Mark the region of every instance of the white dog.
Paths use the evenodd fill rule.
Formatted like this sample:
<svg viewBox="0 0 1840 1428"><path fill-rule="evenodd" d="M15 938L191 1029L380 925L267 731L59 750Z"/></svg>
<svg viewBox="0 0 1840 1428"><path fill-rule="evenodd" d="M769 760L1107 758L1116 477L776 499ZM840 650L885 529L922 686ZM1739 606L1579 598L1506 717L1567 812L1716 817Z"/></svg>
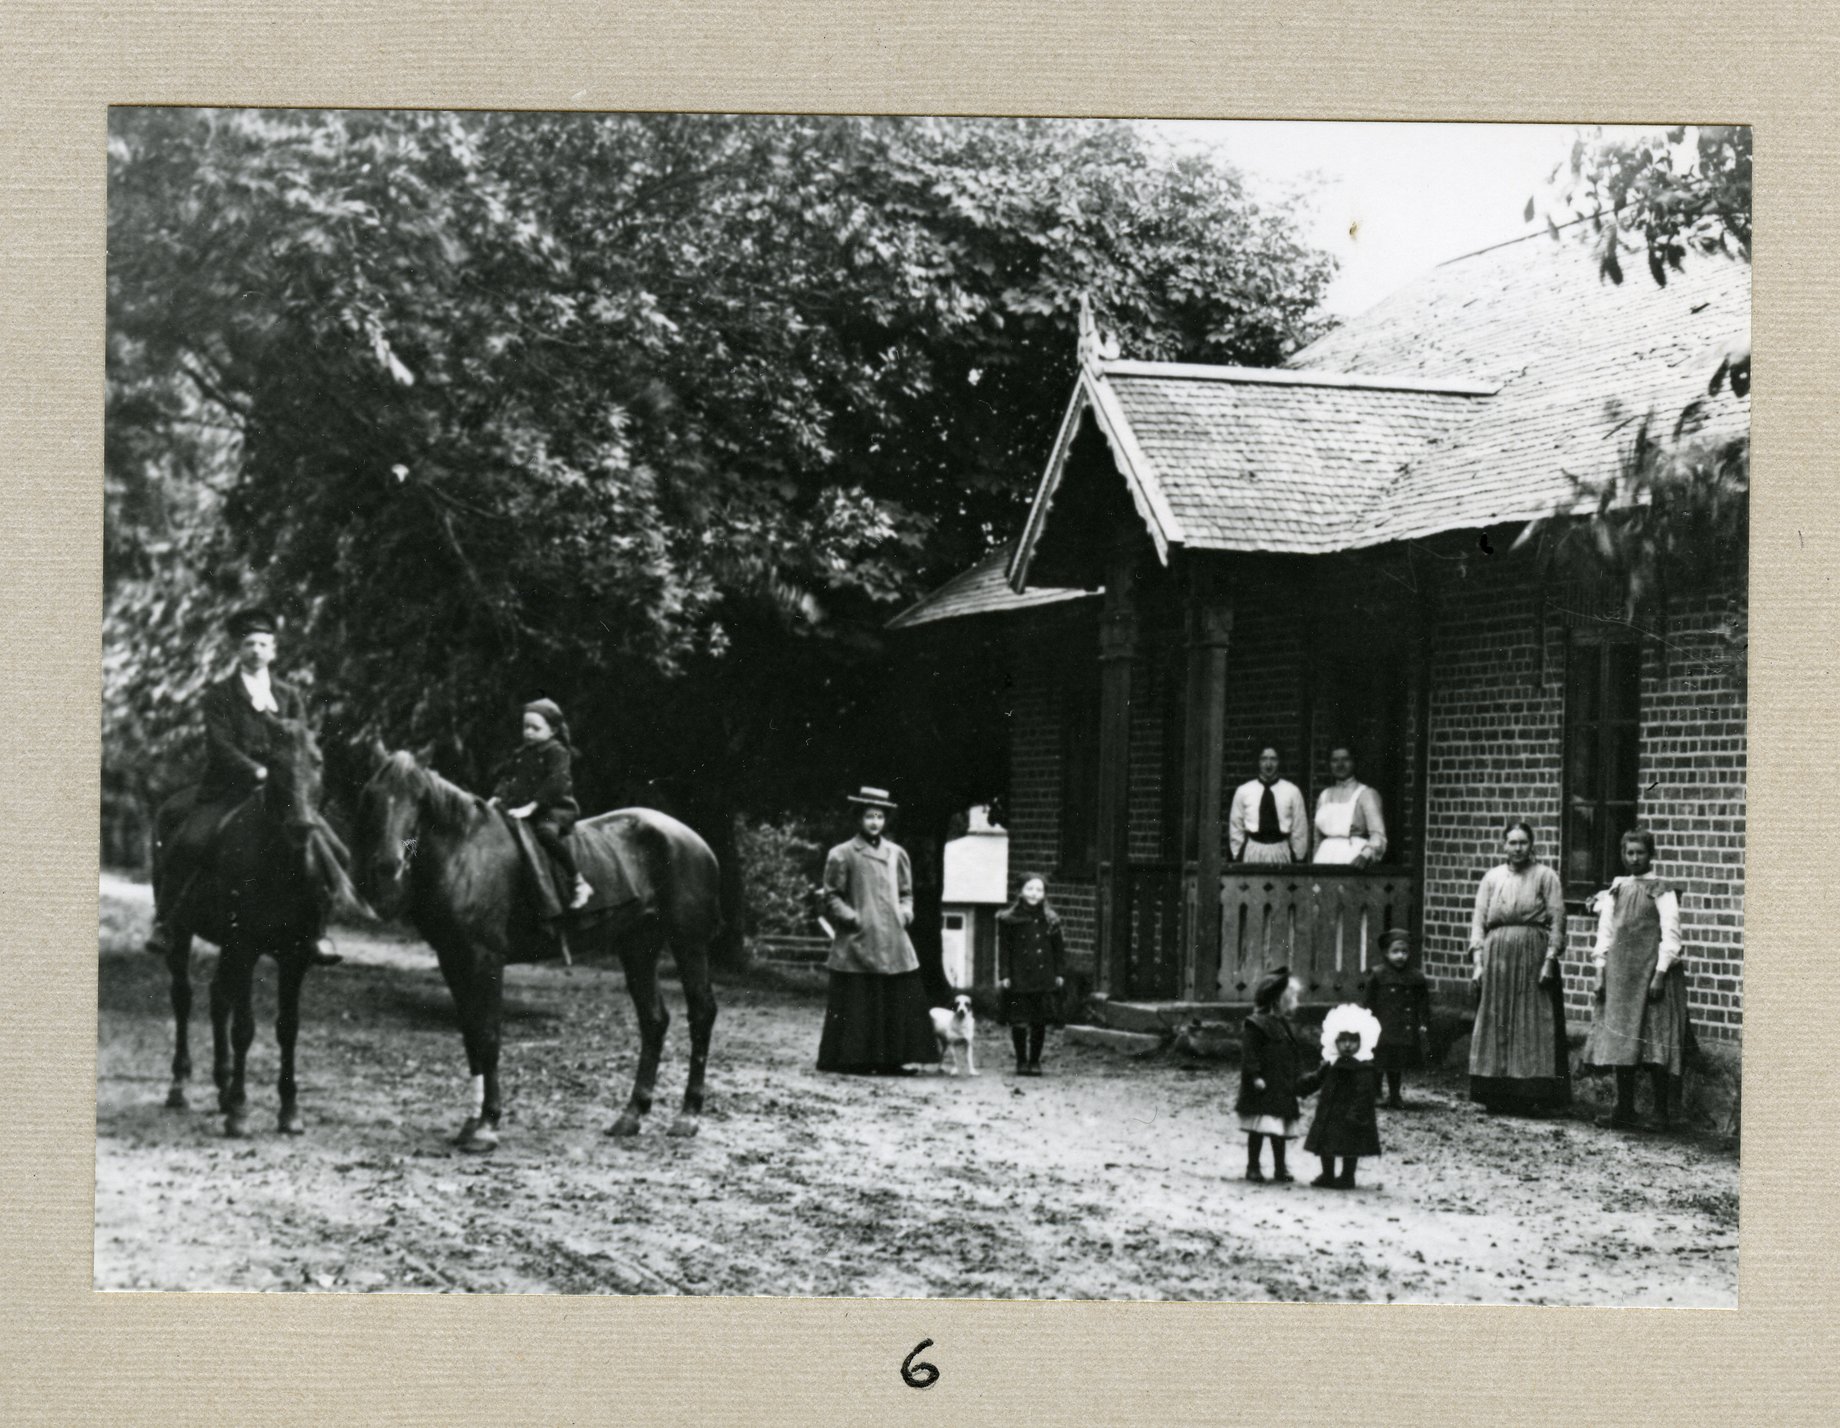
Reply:
<svg viewBox="0 0 1840 1428"><path fill-rule="evenodd" d="M955 997L953 1009L938 1007L929 1010L943 1066L947 1073L976 1076L974 1050L976 1023L969 996L962 994Z"/></svg>

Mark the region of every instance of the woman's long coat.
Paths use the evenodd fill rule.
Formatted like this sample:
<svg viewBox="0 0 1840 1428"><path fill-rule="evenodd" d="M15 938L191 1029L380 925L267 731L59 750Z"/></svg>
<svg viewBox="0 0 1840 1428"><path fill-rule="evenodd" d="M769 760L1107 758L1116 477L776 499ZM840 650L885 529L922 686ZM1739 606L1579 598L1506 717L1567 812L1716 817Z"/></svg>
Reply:
<svg viewBox="0 0 1840 1428"><path fill-rule="evenodd" d="M1306 1060L1311 1059L1305 1037L1288 1018L1273 1012L1258 1012L1247 1018L1242 1028L1241 1084L1235 1108L1241 1115L1270 1116L1286 1122L1299 1118L1298 1086ZM1265 1080L1264 1090L1254 1088L1256 1078Z"/></svg>
<svg viewBox="0 0 1840 1428"><path fill-rule="evenodd" d="M920 965L906 930L913 916L911 863L905 851L885 838L873 847L860 835L828 852L824 876L825 910L835 930L827 968L837 972L893 975L916 971Z"/></svg>

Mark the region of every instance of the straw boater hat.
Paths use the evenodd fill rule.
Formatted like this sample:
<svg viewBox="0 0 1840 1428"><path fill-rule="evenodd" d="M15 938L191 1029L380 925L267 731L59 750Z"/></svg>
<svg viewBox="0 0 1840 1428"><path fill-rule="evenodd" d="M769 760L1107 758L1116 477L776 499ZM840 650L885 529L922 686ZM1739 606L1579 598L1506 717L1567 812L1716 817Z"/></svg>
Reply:
<svg viewBox="0 0 1840 1428"><path fill-rule="evenodd" d="M1365 1008L1353 1003L1345 1003L1335 1007L1325 1017L1322 1029L1323 1057L1325 1061L1334 1061L1340 1054L1336 1044L1339 1035L1352 1032L1360 1037L1360 1044L1355 1054L1355 1060L1365 1062L1372 1060L1381 1029L1378 1019Z"/></svg>
<svg viewBox="0 0 1840 1428"><path fill-rule="evenodd" d="M873 807L892 812L898 810L898 805L891 800L887 790L862 785L857 794L848 796L847 803L866 808Z"/></svg>

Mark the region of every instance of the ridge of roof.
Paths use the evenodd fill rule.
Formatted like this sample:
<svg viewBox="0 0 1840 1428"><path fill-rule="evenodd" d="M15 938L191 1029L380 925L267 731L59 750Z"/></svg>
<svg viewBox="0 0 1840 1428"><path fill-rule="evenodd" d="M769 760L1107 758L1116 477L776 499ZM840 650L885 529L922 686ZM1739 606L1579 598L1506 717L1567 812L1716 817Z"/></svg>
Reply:
<svg viewBox="0 0 1840 1428"><path fill-rule="evenodd" d="M1483 246L1439 261L1432 268L1447 267L1475 257L1536 238L1546 238L1550 241L1567 230L1595 220L1600 222L1606 217L1613 217L1631 204L1604 213L1580 215L1562 222L1551 222L1546 226Z"/></svg>
<svg viewBox="0 0 1840 1428"><path fill-rule="evenodd" d="M1208 381L1382 391L1393 391L1466 397L1488 397L1498 394L1500 385L1459 379L1436 379L1361 375L1311 369L1252 368L1218 365L1154 362L1138 360L1113 360L1100 364L1100 374L1107 377Z"/></svg>

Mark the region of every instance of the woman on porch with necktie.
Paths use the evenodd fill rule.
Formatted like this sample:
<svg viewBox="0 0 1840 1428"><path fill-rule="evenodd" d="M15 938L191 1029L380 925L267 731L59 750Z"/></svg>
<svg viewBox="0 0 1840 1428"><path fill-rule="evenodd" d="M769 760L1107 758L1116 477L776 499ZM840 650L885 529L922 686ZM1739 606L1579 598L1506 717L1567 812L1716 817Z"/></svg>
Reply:
<svg viewBox="0 0 1840 1428"><path fill-rule="evenodd" d="M1308 861L1309 822L1302 792L1293 784L1279 776L1280 754L1275 745L1267 745L1260 750L1256 777L1239 786L1233 797L1229 815L1229 853L1234 862L1267 865Z"/></svg>

